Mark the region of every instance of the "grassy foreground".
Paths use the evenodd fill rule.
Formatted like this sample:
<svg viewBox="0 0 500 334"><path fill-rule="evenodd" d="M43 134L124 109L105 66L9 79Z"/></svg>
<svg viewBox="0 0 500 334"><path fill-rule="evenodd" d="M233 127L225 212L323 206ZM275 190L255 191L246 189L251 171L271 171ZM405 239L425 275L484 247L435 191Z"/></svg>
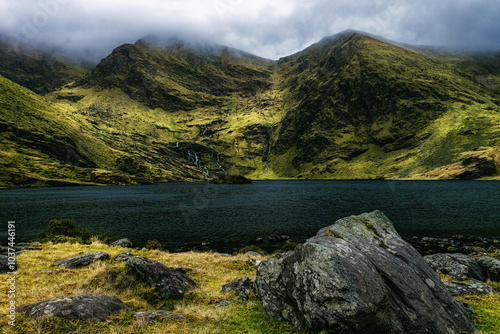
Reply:
<svg viewBox="0 0 500 334"><path fill-rule="evenodd" d="M94 263L88 267L77 269L59 269L53 265L54 261L64 258L77 255L81 252L104 251L108 252L112 259L126 249L117 247L111 248L95 241L92 245L43 243L42 250L19 254L16 259L19 267L16 278L16 307L52 298L85 293L110 295L119 298L128 306L128 310L101 323L85 320L67 320L56 318L30 319L21 314L16 314L16 327L8 326L7 307L0 308L0 328L2 333L297 333L292 326L273 320L265 314L261 302L254 298L247 302L241 301L231 292L223 294L221 290L222 285L245 275L251 277L255 276L255 270L248 255L224 256L217 253L168 253L156 250L133 251L133 255L140 255L160 262L170 267L180 267L194 269L187 274L198 284L198 288L188 293L180 300L164 300L151 288L138 280L129 272L124 263L112 260ZM499 333L500 323L500 295L466 296L460 300L469 303L475 310L474 322L483 334ZM187 316L186 321L165 317L146 324L133 319L132 312L162 309L182 313ZM0 278L0 305L8 305L8 275L2 274ZM228 306L217 306L216 303L227 298L233 302ZM39 270L57 269L49 272L39 272Z"/></svg>
<svg viewBox="0 0 500 334"><path fill-rule="evenodd" d="M140 255L160 262L170 267L180 267L194 269L187 274L198 284L198 288L188 293L180 300L164 300L149 286L139 281L129 272L124 263L112 260L126 248L112 248L94 241L92 245L68 244L43 244L43 250L19 254L16 258L19 267L16 277L16 307L48 299L71 295L88 293L114 296L120 299L128 306L128 310L102 323L85 320L63 320L55 317L35 320L18 313L16 317L16 328L8 326L7 306L0 308L0 327L2 333L279 333L294 332L293 327L276 321L266 316L261 303L255 299L246 302L240 301L231 291L225 294L221 292L222 285L246 275L250 277L255 276L255 267L249 262L250 257L246 255L224 256L217 253L180 253L172 254L156 250L131 251L135 255ZM105 251L111 255L111 260L104 262L95 262L88 267L77 269L59 269L53 265L54 261L64 258L94 251ZM145 310L169 310L187 315L187 321L165 317L147 324L135 321L131 313ZM0 278L0 306L8 305L8 275L2 274ZM214 304L227 298L233 302L228 306L218 306ZM36 272L47 269L58 269L54 272Z"/></svg>

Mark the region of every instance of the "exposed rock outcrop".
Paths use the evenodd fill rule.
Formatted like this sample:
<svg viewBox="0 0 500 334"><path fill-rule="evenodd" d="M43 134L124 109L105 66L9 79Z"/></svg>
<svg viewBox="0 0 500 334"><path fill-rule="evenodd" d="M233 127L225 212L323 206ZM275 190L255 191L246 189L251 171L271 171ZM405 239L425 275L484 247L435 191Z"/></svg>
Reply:
<svg viewBox="0 0 500 334"><path fill-rule="evenodd" d="M423 257L435 271L442 274L450 277L454 280L463 281L467 280L471 278L484 281L485 277L481 269L474 258L468 256L463 254L438 254L430 255Z"/></svg>
<svg viewBox="0 0 500 334"><path fill-rule="evenodd" d="M500 281L500 260L489 256L481 256L483 257L476 258L476 262L483 272L486 278L488 278L493 281Z"/></svg>
<svg viewBox="0 0 500 334"><path fill-rule="evenodd" d="M104 252L93 252L85 254L59 260L54 263L60 266L69 269L73 269L82 267L87 266L96 261L102 261L107 260L111 257L108 253Z"/></svg>
<svg viewBox="0 0 500 334"><path fill-rule="evenodd" d="M476 257L472 257L462 254L433 254L424 257L427 262L439 273L450 276L453 280L464 281L471 279L475 279L481 281L485 281L489 279L493 281L500 281L500 260L494 258L489 256Z"/></svg>
<svg viewBox="0 0 500 334"><path fill-rule="evenodd" d="M28 317L36 317L55 316L67 319L90 319L100 321L104 321L110 316L118 313L128 307L122 301L114 297L102 295L83 294L47 300L27 305L21 307L16 311L25 313Z"/></svg>
<svg viewBox="0 0 500 334"><path fill-rule="evenodd" d="M138 256L128 257L126 264L138 277L148 284L156 288L162 297L167 298L182 298L185 293L195 288L197 284L180 270L167 267L161 263Z"/></svg>
<svg viewBox="0 0 500 334"><path fill-rule="evenodd" d="M315 330L330 329L352 333L416 333L450 334L463 332L478 333L470 319L468 310L454 299L436 274L415 249L402 240L387 217L378 210L372 213L340 219L331 226L321 229L316 235L297 247L279 260L274 259L264 262L258 267L256 279L256 293L262 300L266 312L273 317L291 322L298 328L305 327Z"/></svg>
<svg viewBox="0 0 500 334"><path fill-rule="evenodd" d="M455 282L443 281L443 283L447 288L453 296L474 295L478 295L491 294L495 293L492 286L485 284L477 282L473 282L461 283Z"/></svg>

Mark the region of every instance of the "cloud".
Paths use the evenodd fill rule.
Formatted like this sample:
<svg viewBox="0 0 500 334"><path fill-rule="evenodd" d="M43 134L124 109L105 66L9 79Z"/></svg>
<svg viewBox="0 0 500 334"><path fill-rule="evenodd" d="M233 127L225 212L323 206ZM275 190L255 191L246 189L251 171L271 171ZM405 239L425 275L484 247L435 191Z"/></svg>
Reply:
<svg viewBox="0 0 500 334"><path fill-rule="evenodd" d="M496 1L464 0L423 0L419 1L379 0L338 0L333 2L329 0L312 0L307 2L296 0L255 0L251 1L237 0L98 0L0 0L0 32L27 42L58 46L63 49L98 58L103 57L115 47L124 43L132 43L146 34L179 33L184 32L266 57L275 59L300 50L324 37L349 29L361 30L400 42L412 44L443 45L472 48L479 47L500 47L500 4Z"/></svg>

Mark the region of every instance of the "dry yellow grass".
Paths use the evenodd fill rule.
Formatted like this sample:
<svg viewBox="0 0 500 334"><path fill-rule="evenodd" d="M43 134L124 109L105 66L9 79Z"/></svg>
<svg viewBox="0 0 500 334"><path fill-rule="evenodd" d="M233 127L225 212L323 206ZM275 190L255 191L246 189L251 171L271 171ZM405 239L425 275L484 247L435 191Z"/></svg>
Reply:
<svg viewBox="0 0 500 334"><path fill-rule="evenodd" d="M88 293L112 295L120 299L130 308L125 312L110 318L107 322L99 323L84 320L70 321L56 318L30 319L18 313L16 317L16 327L12 328L8 323L6 306L0 309L0 327L3 333L58 333L62 332L81 333L229 333L240 332L255 333L264 332L277 333L294 330L288 325L279 323L266 316L259 301L243 302L231 293L221 293L222 285L244 276L254 277L255 271L248 255L224 256L217 253L197 253L193 252L172 254L156 250L129 250L134 254L158 261L169 267L179 267L193 269L187 274L197 283L198 288L188 293L180 300L164 300L149 286L139 281L129 272L124 263L112 260L125 248L112 248L95 242L91 245L69 244L43 244L43 250L24 253L17 256L18 268L16 279L16 307L40 301L64 296ZM56 260L94 251L107 251L111 256L111 260L94 263L87 267L76 269L61 269L53 265ZM187 315L187 321L165 318L146 324L135 321L132 317L133 312L160 309L170 310ZM0 290L6 292L8 287L7 275L3 273L0 277ZM0 298L0 305L7 305L8 301L7 293L1 293ZM231 300L233 304L223 307L214 304L225 299ZM49 272L39 270L55 270Z"/></svg>

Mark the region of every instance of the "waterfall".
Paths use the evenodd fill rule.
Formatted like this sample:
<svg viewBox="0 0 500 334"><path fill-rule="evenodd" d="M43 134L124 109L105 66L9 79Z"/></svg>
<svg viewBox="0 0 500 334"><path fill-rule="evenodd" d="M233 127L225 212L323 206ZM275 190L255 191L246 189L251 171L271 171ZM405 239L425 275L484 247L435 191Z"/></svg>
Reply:
<svg viewBox="0 0 500 334"><path fill-rule="evenodd" d="M220 162L220 152L216 149L211 146L210 147L212 150L212 159L213 157L216 163L218 168L222 170L225 174L226 175L228 175L227 171L223 168ZM214 154L214 150L217 154L216 159L215 158L213 152Z"/></svg>
<svg viewBox="0 0 500 334"><path fill-rule="evenodd" d="M268 172L270 170L269 161L270 156L271 152L271 146L273 129L273 125L270 125L269 134L268 150L267 155L265 162L266 170L261 174L264 174Z"/></svg>
<svg viewBox="0 0 500 334"><path fill-rule="evenodd" d="M176 142L176 147L179 148L180 148L180 143L178 142Z"/></svg>
<svg viewBox="0 0 500 334"><path fill-rule="evenodd" d="M210 173L207 167L203 166L201 159L199 157L196 152L192 152L188 150L188 163L189 161L193 162L198 169L202 170L205 176L209 177L210 175Z"/></svg>
<svg viewBox="0 0 500 334"><path fill-rule="evenodd" d="M202 137L206 135L205 134L208 129L207 128L207 124L204 124L204 130L202 134Z"/></svg>

